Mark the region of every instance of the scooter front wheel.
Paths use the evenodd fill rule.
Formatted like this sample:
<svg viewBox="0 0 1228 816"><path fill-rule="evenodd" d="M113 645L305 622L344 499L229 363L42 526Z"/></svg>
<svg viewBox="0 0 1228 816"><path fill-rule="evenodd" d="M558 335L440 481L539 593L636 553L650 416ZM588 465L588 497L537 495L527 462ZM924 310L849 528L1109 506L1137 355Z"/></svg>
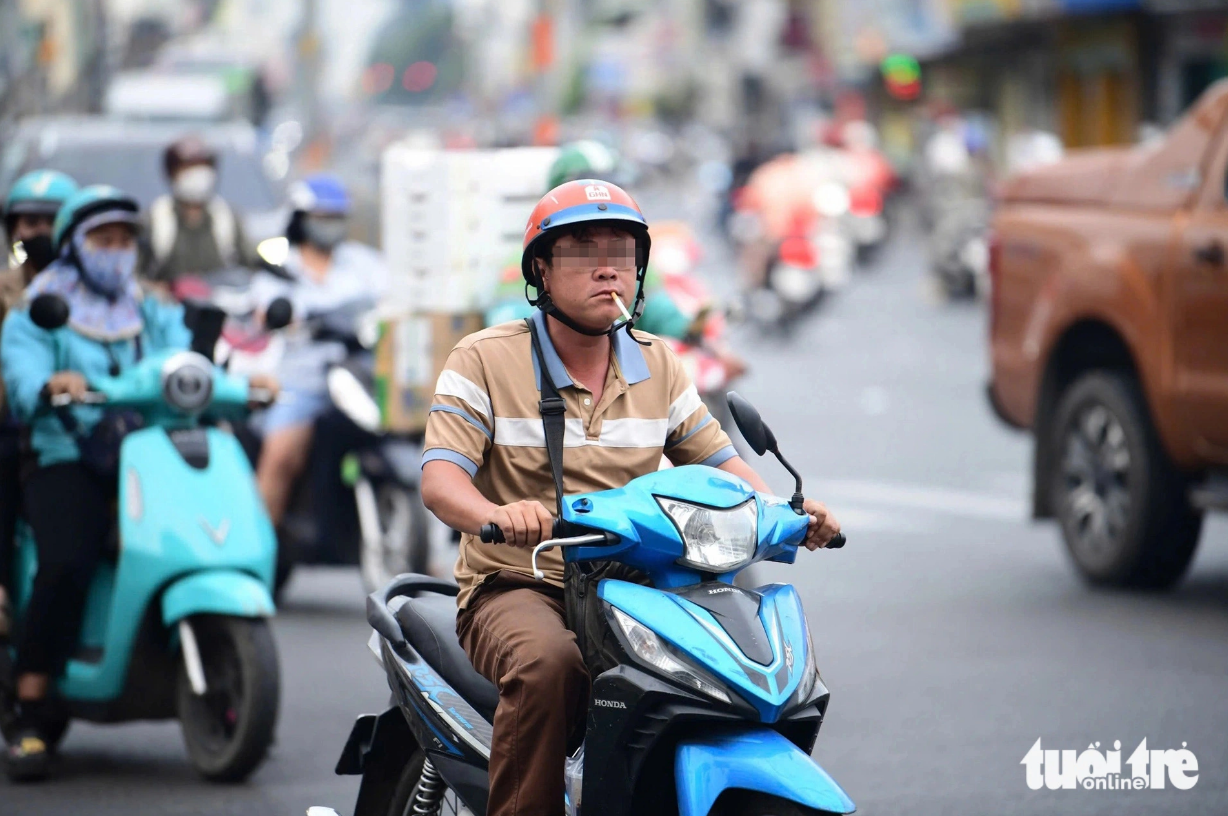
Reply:
<svg viewBox="0 0 1228 816"><path fill-rule="evenodd" d="M180 663L177 687L177 708L186 746L193 764L205 779L221 782L238 782L250 775L264 759L273 740L279 705L279 667L275 643L267 620L208 615L193 616L190 621L200 654L206 688L204 695L194 693L183 659Z"/></svg>

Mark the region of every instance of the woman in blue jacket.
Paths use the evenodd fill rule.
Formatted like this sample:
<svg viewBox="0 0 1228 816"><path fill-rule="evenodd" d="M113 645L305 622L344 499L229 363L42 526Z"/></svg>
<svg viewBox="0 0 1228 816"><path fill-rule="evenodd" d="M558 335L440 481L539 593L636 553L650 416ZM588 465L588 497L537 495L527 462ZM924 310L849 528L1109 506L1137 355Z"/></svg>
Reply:
<svg viewBox="0 0 1228 816"><path fill-rule="evenodd" d="M69 423L47 407L49 398L64 393L78 398L86 392L90 378L117 374L147 354L169 348L187 348L191 339L180 308L144 298L135 278L137 201L116 188L101 185L84 188L65 202L52 227L57 259L29 284L26 303L44 292L60 295L71 307L68 325L50 332L35 325L24 307L9 312L0 335L0 362L10 405L17 419L29 428L37 465L25 482L23 510L37 542L39 564L17 645L18 724L7 754L9 776L28 779L46 776L48 761L45 733L54 716L48 692L77 641L88 587L109 535L116 482L98 443L111 420L100 406L73 405Z"/></svg>

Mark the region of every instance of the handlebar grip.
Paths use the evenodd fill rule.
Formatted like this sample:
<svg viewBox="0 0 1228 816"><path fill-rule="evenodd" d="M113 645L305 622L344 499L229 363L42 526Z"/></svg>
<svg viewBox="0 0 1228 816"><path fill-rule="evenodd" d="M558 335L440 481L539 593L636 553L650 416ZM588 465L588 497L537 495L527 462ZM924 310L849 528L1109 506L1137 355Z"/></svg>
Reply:
<svg viewBox="0 0 1228 816"><path fill-rule="evenodd" d="M275 401L274 393L271 389L259 387L249 387L249 398L251 402L261 405L269 406Z"/></svg>
<svg viewBox="0 0 1228 816"><path fill-rule="evenodd" d="M497 524L491 523L486 523L480 529L479 539L484 543L505 543L505 538L502 529Z"/></svg>
<svg viewBox="0 0 1228 816"><path fill-rule="evenodd" d="M846 536L842 532L836 534L826 546L825 549L838 549L844 547L847 542Z"/></svg>

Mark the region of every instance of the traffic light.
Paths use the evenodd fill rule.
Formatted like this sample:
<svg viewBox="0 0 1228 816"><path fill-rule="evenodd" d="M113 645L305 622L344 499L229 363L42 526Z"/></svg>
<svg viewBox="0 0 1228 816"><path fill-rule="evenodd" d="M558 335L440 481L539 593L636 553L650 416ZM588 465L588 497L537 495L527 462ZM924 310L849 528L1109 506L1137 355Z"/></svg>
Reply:
<svg viewBox="0 0 1228 816"><path fill-rule="evenodd" d="M882 60L880 67L886 89L893 98L904 101L910 101L916 99L920 94L921 86L920 65L914 57L904 54L891 54Z"/></svg>

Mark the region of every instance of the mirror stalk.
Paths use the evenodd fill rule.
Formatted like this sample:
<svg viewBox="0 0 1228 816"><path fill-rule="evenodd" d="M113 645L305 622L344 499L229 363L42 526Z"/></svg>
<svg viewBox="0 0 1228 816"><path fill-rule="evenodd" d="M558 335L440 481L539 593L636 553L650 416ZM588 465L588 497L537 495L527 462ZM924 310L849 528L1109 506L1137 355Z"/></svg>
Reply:
<svg viewBox="0 0 1228 816"><path fill-rule="evenodd" d="M789 502L791 508L796 514L801 515L806 514L803 508L804 498L802 491L803 484L801 476L798 472L783 456L780 452L778 446L772 446L771 451L778 460L795 479L795 490Z"/></svg>

